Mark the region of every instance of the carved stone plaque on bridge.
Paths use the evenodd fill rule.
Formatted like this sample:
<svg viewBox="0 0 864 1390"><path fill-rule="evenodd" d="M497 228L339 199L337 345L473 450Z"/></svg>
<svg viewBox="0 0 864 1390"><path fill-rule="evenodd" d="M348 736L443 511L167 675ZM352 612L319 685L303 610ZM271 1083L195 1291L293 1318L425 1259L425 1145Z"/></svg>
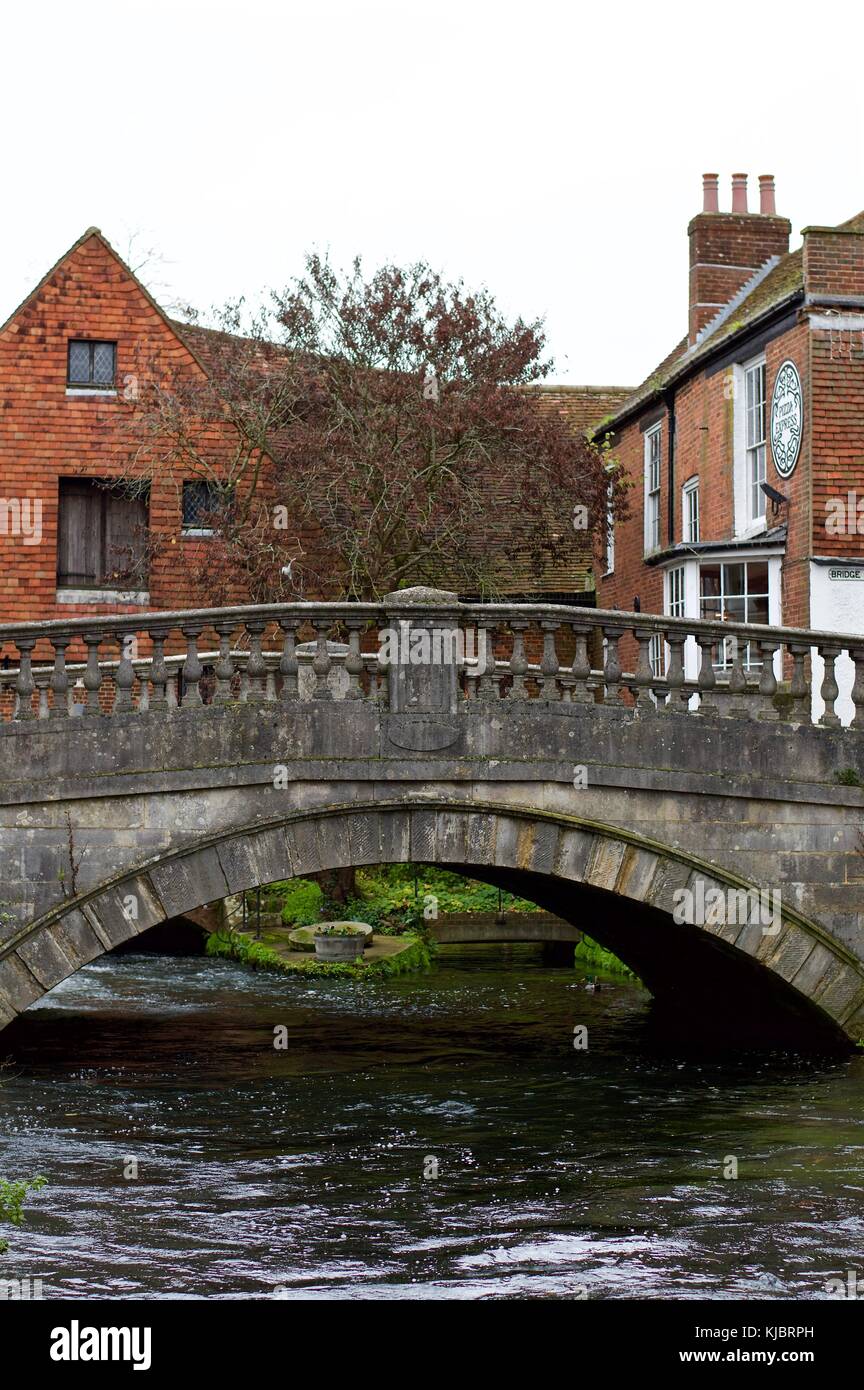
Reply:
<svg viewBox="0 0 864 1390"><path fill-rule="evenodd" d="M454 593L422 587L398 591L387 596L388 625L381 635L382 647L380 657L388 672L390 714L386 722L387 737L397 747L419 752L430 752L452 746L459 737L460 725L457 717L459 664L461 656L458 596Z"/></svg>
<svg viewBox="0 0 864 1390"><path fill-rule="evenodd" d="M390 716L386 726L388 740L397 747L408 750L422 752L432 752L451 747L460 737L460 725L457 719L444 720L425 713L403 713Z"/></svg>

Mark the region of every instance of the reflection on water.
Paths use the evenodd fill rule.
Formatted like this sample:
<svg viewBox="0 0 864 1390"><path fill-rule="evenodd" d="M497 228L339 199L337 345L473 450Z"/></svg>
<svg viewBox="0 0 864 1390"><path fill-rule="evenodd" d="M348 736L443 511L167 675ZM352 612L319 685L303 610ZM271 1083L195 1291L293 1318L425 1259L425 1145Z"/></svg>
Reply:
<svg viewBox="0 0 864 1390"><path fill-rule="evenodd" d="M579 1297L825 1297L825 1280L864 1266L863 1057L822 1062L789 1054L717 1060L658 1044L644 993L621 981L592 995L573 971L545 968L538 950L528 947L449 947L434 973L358 987L341 982L306 984L203 959L128 955L96 962L46 997L0 1043L10 1062L0 1090L0 1175L49 1177L2 1263L3 1277L42 1277L45 1297ZM573 1029L588 1025L589 1050L573 1050ZM729 1157L738 1160L738 1180L722 1176ZM284 1028L285 1050L273 1047L276 1028Z"/></svg>

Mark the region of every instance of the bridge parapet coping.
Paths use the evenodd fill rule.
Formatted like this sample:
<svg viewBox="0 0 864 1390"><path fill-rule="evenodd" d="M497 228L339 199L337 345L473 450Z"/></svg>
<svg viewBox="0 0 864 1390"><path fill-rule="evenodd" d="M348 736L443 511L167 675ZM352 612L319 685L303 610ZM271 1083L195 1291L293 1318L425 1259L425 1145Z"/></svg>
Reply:
<svg viewBox="0 0 864 1390"><path fill-rule="evenodd" d="M840 727L843 707L851 709L853 727L864 727L864 637L819 631L543 604L465 603L447 591L416 589L397 592L376 603L293 603L103 616L0 626L0 720L17 727L38 720L153 714L237 703L303 703L339 699L372 702L404 717L407 733L421 745L437 737L433 722L455 718L468 701L481 701L502 713L524 702L596 704L658 716L732 717L793 723L810 722L812 685L817 680L822 726ZM851 663L853 678L842 707L837 661ZM622 642L631 666L622 665Z"/></svg>

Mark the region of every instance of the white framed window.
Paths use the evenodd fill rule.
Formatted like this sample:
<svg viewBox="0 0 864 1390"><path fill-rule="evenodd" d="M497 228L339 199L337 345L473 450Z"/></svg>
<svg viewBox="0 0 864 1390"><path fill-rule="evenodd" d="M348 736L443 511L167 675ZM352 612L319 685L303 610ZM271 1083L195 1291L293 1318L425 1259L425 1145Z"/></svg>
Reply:
<svg viewBox="0 0 864 1390"><path fill-rule="evenodd" d="M682 537L684 542L694 544L700 541L699 478L695 476L685 483L682 490Z"/></svg>
<svg viewBox="0 0 864 1390"><path fill-rule="evenodd" d="M760 484L766 480L766 366L764 359L744 367L744 406L746 463L745 474L747 494L747 517L750 524L764 519L766 498Z"/></svg>
<svg viewBox="0 0 864 1390"><path fill-rule="evenodd" d="M615 523L614 512L612 507L613 487L611 482L607 488L607 503L605 545L605 574L610 575L614 573L615 563Z"/></svg>
<svg viewBox="0 0 864 1390"><path fill-rule="evenodd" d="M644 438L644 546L646 554L660 548L660 491L662 426L658 424L646 432Z"/></svg>
<svg viewBox="0 0 864 1390"><path fill-rule="evenodd" d="M681 565L667 571L667 582L666 611L669 616L681 618L686 617L685 604L685 567Z"/></svg>
<svg viewBox="0 0 864 1390"><path fill-rule="evenodd" d="M661 678L665 674L664 645L661 634L657 633L651 636L649 646L649 661L652 673L655 678Z"/></svg>
<svg viewBox="0 0 864 1390"><path fill-rule="evenodd" d="M707 562L700 565L700 618L733 622L766 624L770 622L769 604L769 562L761 558L755 561ZM716 669L727 670L734 663L737 639L730 637L717 644L713 651L713 663ZM758 650L746 641L744 648L744 666L748 669L761 667Z"/></svg>

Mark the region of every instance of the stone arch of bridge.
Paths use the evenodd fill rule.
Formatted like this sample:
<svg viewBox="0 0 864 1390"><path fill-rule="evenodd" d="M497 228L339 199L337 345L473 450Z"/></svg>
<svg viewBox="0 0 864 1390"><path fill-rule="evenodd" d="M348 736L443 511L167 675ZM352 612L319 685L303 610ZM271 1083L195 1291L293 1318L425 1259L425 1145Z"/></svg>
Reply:
<svg viewBox="0 0 864 1390"><path fill-rule="evenodd" d="M19 929L0 949L0 1027L4 1027L63 979L103 953L162 922L243 890L328 869L383 863L415 862L453 869L522 894L581 928L621 957L659 1000L668 1002L700 1028L708 1025L725 1042L763 1038L775 1044L800 1040L822 1045L850 1045L864 1033L864 970L851 953L820 926L785 906L770 920L725 920L734 914L711 913L712 921L679 922L683 890L697 903L757 892L759 888L694 856L618 827L528 807L412 796L391 800L322 806L231 829L162 854L88 890Z"/></svg>

